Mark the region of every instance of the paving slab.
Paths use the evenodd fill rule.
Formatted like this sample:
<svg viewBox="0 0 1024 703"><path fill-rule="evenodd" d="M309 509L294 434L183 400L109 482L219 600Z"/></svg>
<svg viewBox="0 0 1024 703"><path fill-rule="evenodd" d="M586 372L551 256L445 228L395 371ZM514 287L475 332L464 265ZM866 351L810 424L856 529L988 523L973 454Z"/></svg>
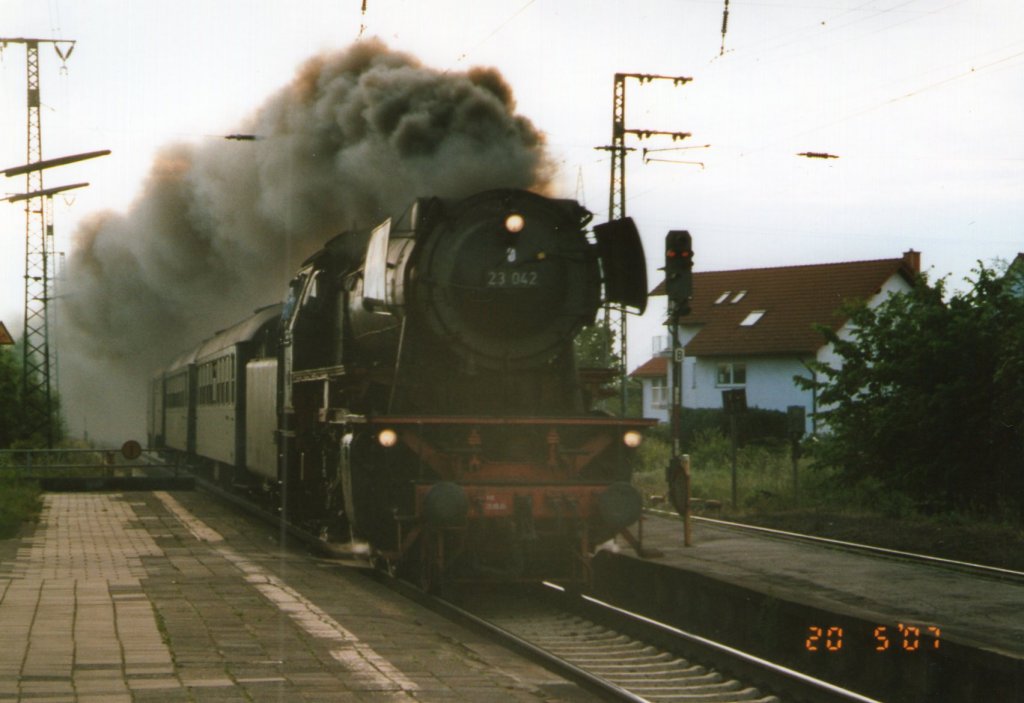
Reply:
<svg viewBox="0 0 1024 703"><path fill-rule="evenodd" d="M229 510L200 492L46 493L39 523L16 539L0 541L0 702L9 701L264 701L486 701L589 701L592 695L383 588L361 575L282 543L282 533Z"/></svg>

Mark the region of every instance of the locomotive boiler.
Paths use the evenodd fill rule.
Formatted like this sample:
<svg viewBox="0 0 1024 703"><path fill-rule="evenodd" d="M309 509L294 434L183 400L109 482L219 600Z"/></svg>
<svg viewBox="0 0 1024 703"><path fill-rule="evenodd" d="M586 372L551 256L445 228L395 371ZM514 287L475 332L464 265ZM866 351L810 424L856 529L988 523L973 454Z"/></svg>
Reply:
<svg viewBox="0 0 1024 703"><path fill-rule="evenodd" d="M222 481L268 488L292 521L316 527L327 540L411 575L426 585L459 580L548 578L585 582L594 547L620 533L636 543L629 529L640 518L641 498L630 484L630 457L650 421L617 417L593 410L605 374L578 367L573 340L607 302L644 310L647 286L643 251L636 229L628 218L587 229L591 214L574 201L551 199L523 190L493 190L459 200L420 198L399 216L373 227L340 234L307 259L289 285L284 303L263 310L178 359L152 382L150 435L155 444L190 455Z"/></svg>

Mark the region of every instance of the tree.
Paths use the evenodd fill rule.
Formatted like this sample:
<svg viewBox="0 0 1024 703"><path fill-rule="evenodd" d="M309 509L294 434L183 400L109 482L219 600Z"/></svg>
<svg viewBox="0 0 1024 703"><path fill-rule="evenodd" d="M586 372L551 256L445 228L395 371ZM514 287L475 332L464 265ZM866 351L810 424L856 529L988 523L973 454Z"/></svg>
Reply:
<svg viewBox="0 0 1024 703"><path fill-rule="evenodd" d="M581 329L574 341L574 350L577 367L581 369L609 369L608 379L601 386L597 406L601 410L613 415L619 415L622 409L620 395L621 385L620 358L613 346L608 328L599 322ZM642 413L642 385L634 379L627 378L627 405L625 417L639 417Z"/></svg>
<svg viewBox="0 0 1024 703"><path fill-rule="evenodd" d="M0 449L10 448L15 443L32 446L45 446L45 438L33 433L31 428L26 424L25 419L22 377L21 354L20 346L14 347L1 346L0 351ZM58 437L62 435L59 409L59 401L54 400L54 426ZM42 396L37 387L29 391L38 394L34 399L38 404L42 402Z"/></svg>
<svg viewBox="0 0 1024 703"><path fill-rule="evenodd" d="M803 386L816 390L829 430L821 444L821 463L837 467L849 482L870 477L917 500L922 506L1024 516L1024 297L1016 295L1008 281L981 265L969 291L947 296L944 280L931 285L922 279L910 292L892 296L873 310L861 303L846 310L854 331L850 339L841 339L831 330L822 330L842 361L836 369L820 362L812 365L818 380L797 379Z"/></svg>

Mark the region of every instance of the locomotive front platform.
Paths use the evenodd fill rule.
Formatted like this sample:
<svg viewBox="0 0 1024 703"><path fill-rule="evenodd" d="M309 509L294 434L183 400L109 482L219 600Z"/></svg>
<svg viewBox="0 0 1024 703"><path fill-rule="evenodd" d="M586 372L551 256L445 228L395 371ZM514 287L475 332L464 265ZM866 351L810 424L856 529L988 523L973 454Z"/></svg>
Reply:
<svg viewBox="0 0 1024 703"><path fill-rule="evenodd" d="M233 513L200 493L48 493L40 523L19 539L0 541L0 701L78 701L85 702L246 700L251 701L585 701L593 698L570 684L350 571L281 546L276 531Z"/></svg>
<svg viewBox="0 0 1024 703"><path fill-rule="evenodd" d="M595 559L596 592L617 604L856 691L885 701L1024 701L1024 581L1010 574L988 575L896 557L883 557L725 529L707 524L695 525L693 547L683 546L683 526L678 520L647 516L643 528L645 546L664 553L657 559L639 559L630 548Z"/></svg>

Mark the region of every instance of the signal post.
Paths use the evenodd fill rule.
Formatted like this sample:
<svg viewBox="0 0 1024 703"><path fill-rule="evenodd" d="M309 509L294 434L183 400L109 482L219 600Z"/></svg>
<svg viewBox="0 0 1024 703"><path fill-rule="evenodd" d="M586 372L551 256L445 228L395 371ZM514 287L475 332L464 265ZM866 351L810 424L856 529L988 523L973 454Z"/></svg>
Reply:
<svg viewBox="0 0 1024 703"><path fill-rule="evenodd" d="M680 343L678 332L680 317L690 313L689 303L692 296L692 276L693 258L692 239L690 233L684 230L672 230L665 237L665 283L668 302L668 325L672 341L671 370L672 384L671 439L672 452L666 475L670 498L675 508L684 520L684 546L691 546L689 511L690 493L690 471L689 456L681 453L681 439L682 382L684 351Z"/></svg>

